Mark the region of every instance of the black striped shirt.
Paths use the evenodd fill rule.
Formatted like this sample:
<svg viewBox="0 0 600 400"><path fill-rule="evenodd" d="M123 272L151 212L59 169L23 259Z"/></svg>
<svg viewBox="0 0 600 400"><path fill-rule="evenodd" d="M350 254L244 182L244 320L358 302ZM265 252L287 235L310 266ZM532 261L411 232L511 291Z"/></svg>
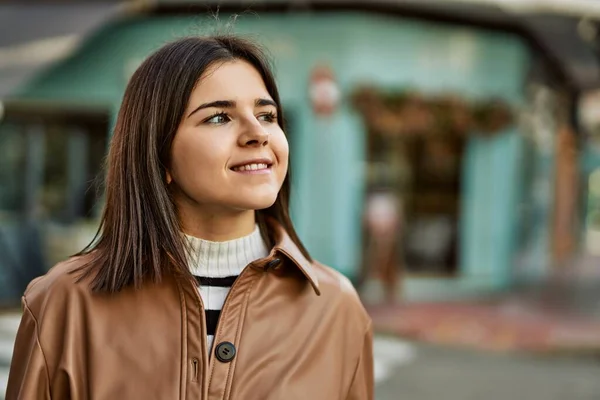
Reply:
<svg viewBox="0 0 600 400"><path fill-rule="evenodd" d="M208 340L208 347L211 348L213 342L222 308L230 289L237 277L238 276L218 277L211 277L195 276L205 307L205 318Z"/></svg>

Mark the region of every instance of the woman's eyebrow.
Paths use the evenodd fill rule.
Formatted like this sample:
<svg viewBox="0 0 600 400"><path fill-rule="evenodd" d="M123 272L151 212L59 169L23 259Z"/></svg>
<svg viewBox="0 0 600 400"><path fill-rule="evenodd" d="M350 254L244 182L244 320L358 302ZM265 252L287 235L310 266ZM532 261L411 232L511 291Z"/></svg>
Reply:
<svg viewBox="0 0 600 400"><path fill-rule="evenodd" d="M278 108L276 103L273 100L265 98L259 98L255 100L255 105L256 107L273 106L276 108Z"/></svg>
<svg viewBox="0 0 600 400"><path fill-rule="evenodd" d="M233 108L236 106L236 102L231 100L218 100L216 101L210 102L202 104L192 111L187 117L188 118L195 113L200 110L207 108Z"/></svg>

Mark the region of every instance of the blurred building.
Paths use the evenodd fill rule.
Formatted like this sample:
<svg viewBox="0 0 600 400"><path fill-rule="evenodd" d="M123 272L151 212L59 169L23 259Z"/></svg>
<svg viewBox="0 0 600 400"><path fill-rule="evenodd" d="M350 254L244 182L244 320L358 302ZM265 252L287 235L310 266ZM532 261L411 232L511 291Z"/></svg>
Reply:
<svg viewBox="0 0 600 400"><path fill-rule="evenodd" d="M42 33L35 41L50 35L63 39L44 43L63 49L64 57L53 59L59 52L15 42L0 50L0 83L5 72L1 63L37 55L47 60L3 94L3 117L0 129L0 247L0 298L15 299L26 280L80 249L94 236L101 204L98 180L112 125L128 78L148 53L176 37L219 32L249 34L265 45L272 55L288 121L288 132L293 154L294 182L293 215L302 238L315 257L354 278L364 262L363 214L366 197L380 191L394 194L403 219L397 241L408 298L452 297L506 289L521 282L538 281L565 264L588 233L587 216L600 206L599 190L587 191L588 175L600 167L600 150L584 145L593 138L579 124L580 99L600 84L600 66L595 47L596 23L577 15L508 11L483 2L413 1L258 1L250 6L244 1L201 2L172 0L104 5L92 12L95 22L60 33ZM83 2L72 2L59 9L44 5L45 23L63 27L68 9L82 15ZM38 5L19 8L25 19L10 18L14 32L21 31ZM591 122L597 106L591 105Z"/></svg>

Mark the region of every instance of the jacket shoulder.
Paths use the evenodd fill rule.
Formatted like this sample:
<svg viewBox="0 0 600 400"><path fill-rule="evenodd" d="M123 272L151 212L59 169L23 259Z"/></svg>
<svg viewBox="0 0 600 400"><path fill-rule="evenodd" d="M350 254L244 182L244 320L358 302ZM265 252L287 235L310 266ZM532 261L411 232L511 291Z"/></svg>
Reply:
<svg viewBox="0 0 600 400"><path fill-rule="evenodd" d="M76 271L88 263L92 257L88 255L72 257L53 266L47 273L32 280L28 285L23 295L23 299L30 311L36 314L46 307L48 300L53 299L54 301L70 297L75 293L81 293L89 291L89 279L85 279L79 280L79 275Z"/></svg>
<svg viewBox="0 0 600 400"><path fill-rule="evenodd" d="M366 326L371 323L371 319L364 307L354 286L350 280L344 275L333 268L323 264L317 261L313 261L313 267L316 272L317 277L319 281L319 287L322 296L326 297L328 302L335 304L344 309Z"/></svg>

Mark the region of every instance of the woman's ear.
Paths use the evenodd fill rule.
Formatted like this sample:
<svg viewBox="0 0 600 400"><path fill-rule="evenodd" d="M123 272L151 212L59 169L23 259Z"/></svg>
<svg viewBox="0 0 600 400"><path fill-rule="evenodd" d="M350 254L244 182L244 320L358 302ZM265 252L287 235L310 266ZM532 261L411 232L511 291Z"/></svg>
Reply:
<svg viewBox="0 0 600 400"><path fill-rule="evenodd" d="M166 174L166 182L168 186L172 181L172 177L169 171L167 169Z"/></svg>

